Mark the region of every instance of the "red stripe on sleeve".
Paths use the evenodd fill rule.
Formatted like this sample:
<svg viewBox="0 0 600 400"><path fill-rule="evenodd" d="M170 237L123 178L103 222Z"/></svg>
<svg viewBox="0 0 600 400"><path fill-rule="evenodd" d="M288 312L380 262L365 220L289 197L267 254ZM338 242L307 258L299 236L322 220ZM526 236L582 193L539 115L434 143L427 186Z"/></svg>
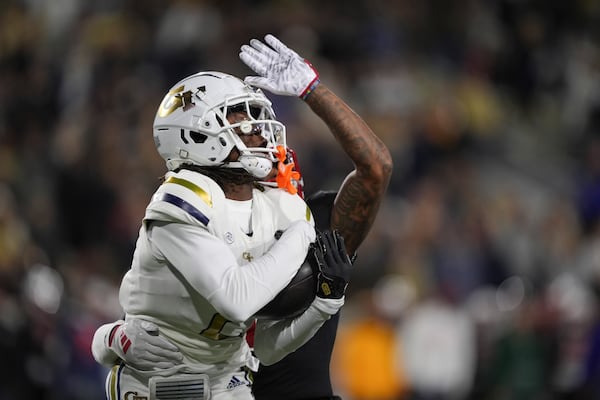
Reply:
<svg viewBox="0 0 600 400"><path fill-rule="evenodd" d="M127 353L128 350L131 344L131 341L125 337L127 340L123 346L122 345L123 349L123 352L126 353Z"/></svg>
<svg viewBox="0 0 600 400"><path fill-rule="evenodd" d="M110 330L108 342L109 347L112 346L112 343L117 330L122 324L120 324L115 326Z"/></svg>

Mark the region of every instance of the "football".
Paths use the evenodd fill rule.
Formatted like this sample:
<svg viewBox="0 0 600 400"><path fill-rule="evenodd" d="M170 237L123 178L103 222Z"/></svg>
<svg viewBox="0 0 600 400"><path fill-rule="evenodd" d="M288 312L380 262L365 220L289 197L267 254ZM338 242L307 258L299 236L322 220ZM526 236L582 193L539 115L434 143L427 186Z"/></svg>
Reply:
<svg viewBox="0 0 600 400"><path fill-rule="evenodd" d="M285 288L270 302L257 313L256 318L263 319L277 320L293 318L304 312L310 305L315 297L317 289L317 284L318 266L315 259L312 246L311 246L305 260L296 274Z"/></svg>

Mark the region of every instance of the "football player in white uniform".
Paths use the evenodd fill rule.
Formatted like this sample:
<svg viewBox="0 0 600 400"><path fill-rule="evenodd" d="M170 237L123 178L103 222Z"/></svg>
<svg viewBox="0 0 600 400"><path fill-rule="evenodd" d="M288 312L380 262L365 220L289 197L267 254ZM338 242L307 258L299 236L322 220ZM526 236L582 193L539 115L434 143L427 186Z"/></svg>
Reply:
<svg viewBox="0 0 600 400"><path fill-rule="evenodd" d="M168 173L147 207L130 269L122 280L119 298L126 315L124 320L102 326L96 332L92 346L93 355L98 362L111 367L106 383L107 398L111 400L154 399L252 399L247 369L255 368L257 362L245 341L245 333L254 321L254 315L288 284L306 258L309 247L316 237L311 211L298 195L289 179L279 179L276 187L271 183L275 168L289 172L290 165L285 165L286 144L285 127L276 120L270 102L261 91L228 74L210 71L197 73L175 84L162 101L154 121L154 138L157 149L166 162ZM263 365L273 364L305 343L343 304L350 265L341 236L326 231L316 242L346 256L338 265L321 271L321 279L327 279L335 293L318 296L304 313L291 321L257 321L253 352Z"/></svg>

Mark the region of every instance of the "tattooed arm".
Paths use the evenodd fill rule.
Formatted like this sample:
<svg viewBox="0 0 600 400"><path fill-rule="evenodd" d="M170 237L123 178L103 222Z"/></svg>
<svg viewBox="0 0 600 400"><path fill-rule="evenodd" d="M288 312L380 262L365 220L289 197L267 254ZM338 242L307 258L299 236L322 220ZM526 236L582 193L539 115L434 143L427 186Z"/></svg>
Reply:
<svg viewBox="0 0 600 400"><path fill-rule="evenodd" d="M346 177L339 190L332 211L331 228L339 230L344 238L348 253L353 254L365 238L372 225L389 182L392 170L392 159L388 149L363 120L349 106L321 82L306 98L306 102L315 114L319 116L326 124L340 145L353 162L355 169Z"/></svg>
<svg viewBox="0 0 600 400"><path fill-rule="evenodd" d="M363 240L371 227L390 179L392 164L390 153L385 146L360 117L343 101L320 82L318 72L309 62L269 33L265 38L265 43L252 38L249 45L241 46L240 59L259 76L249 76L244 79L249 84L279 95L297 96L305 100L311 109L324 121L344 150L354 163L356 169L347 176L339 191L332 211L331 228L339 230L345 240L348 253L354 253Z"/></svg>

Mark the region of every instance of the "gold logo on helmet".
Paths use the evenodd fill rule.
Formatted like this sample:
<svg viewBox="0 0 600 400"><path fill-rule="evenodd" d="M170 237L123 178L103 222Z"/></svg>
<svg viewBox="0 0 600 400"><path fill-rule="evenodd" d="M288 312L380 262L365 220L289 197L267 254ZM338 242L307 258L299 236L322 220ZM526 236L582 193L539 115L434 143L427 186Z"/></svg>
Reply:
<svg viewBox="0 0 600 400"><path fill-rule="evenodd" d="M188 91L181 93L184 89L183 85L171 90L164 98L158 110L158 116L165 117L169 115L177 109L181 107L185 110L189 107L193 105L192 98L192 92Z"/></svg>

